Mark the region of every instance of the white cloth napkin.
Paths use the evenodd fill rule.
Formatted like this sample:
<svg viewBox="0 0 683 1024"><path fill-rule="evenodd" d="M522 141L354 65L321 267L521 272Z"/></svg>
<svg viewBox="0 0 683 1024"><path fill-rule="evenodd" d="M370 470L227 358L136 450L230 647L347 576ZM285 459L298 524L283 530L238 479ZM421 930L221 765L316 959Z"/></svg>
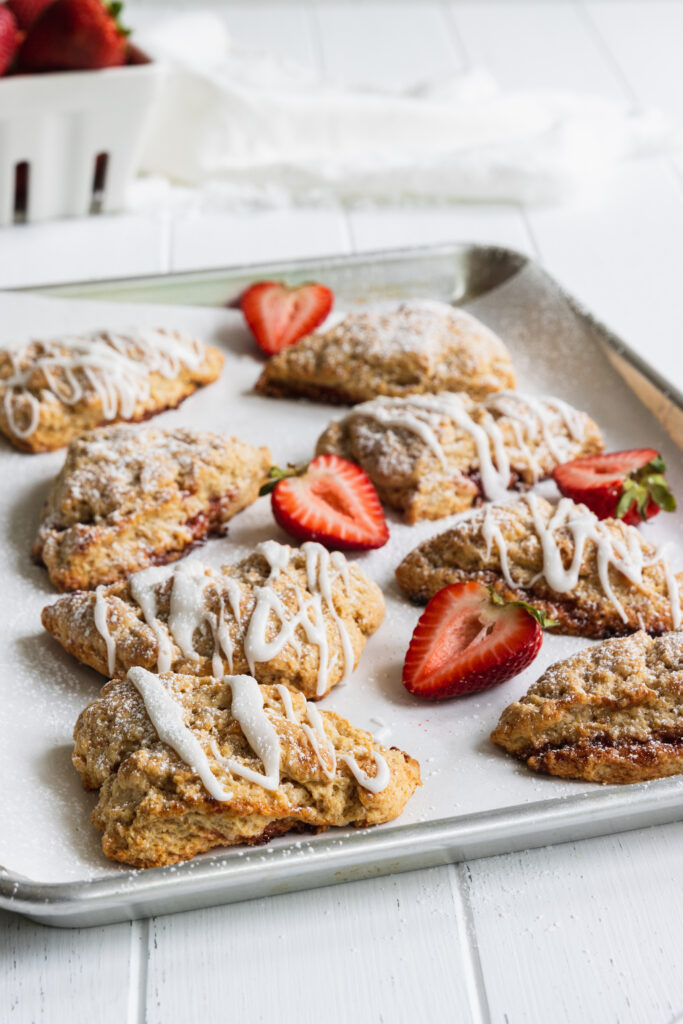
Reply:
<svg viewBox="0 0 683 1024"><path fill-rule="evenodd" d="M482 200L550 203L603 180L618 163L634 155L662 151L671 144L672 133L664 118L655 112L641 113L608 99L557 93L503 93L489 75L478 70L400 93L344 88L321 79L313 72L268 53L243 48L231 40L222 22L208 12L173 16L137 37L144 49L169 64L169 75L147 139L141 170L184 185L201 186L218 204L304 202L333 200L378 202Z"/></svg>

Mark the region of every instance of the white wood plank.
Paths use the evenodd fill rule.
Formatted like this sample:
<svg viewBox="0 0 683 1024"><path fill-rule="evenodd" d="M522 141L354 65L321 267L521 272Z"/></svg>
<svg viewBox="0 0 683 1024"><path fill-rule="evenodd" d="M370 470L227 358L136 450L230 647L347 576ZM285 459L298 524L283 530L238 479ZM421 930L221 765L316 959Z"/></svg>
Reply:
<svg viewBox="0 0 683 1024"><path fill-rule="evenodd" d="M520 209L511 204L463 204L450 206L426 206L422 208L398 207L355 209L349 211L349 220L354 248L360 252L397 247L438 244L460 241L499 245L527 252L531 251L529 237Z"/></svg>
<svg viewBox="0 0 683 1024"><path fill-rule="evenodd" d="M16 226L0 231L0 287L5 288L72 281L134 276L162 272L167 269L167 223L165 215L145 215L121 214Z"/></svg>
<svg viewBox="0 0 683 1024"><path fill-rule="evenodd" d="M477 1018L472 1016L472 984L463 947L466 924L459 906L454 902L450 869L444 868L272 898L152 921L148 983L147 1024L194 1020L295 1021L301 1024L454 1020L462 1024Z"/></svg>
<svg viewBox="0 0 683 1024"><path fill-rule="evenodd" d="M11 1021L15 1024L48 1024L68 1020L78 1023L97 1020L98 1024L122 1024L129 1020L129 963L132 925L124 924L101 928L73 930L48 928L0 911L0 1015L3 1021ZM129 1024L137 1024L135 1016Z"/></svg>
<svg viewBox="0 0 683 1024"><path fill-rule="evenodd" d="M424 0L418 4L390 4L373 0L365 0L362 4L339 2L320 3L316 9L324 67L328 76L335 80L349 84L399 89L410 86L420 81L437 79L453 72L460 64L459 54L452 40L446 16L441 5Z"/></svg>
<svg viewBox="0 0 683 1024"><path fill-rule="evenodd" d="M223 212L177 214L172 225L171 270L185 270L320 256L348 251L348 237L342 210L327 208L305 209L298 208Z"/></svg>
<svg viewBox="0 0 683 1024"><path fill-rule="evenodd" d="M601 38L617 69L641 105L659 107L677 121L679 128L683 126L683 83L681 77L681 41L683 37L683 6L676 0L650 0L646 3L620 2L597 2L593 0L583 5L588 18L597 31L596 38Z"/></svg>
<svg viewBox="0 0 683 1024"><path fill-rule="evenodd" d="M683 308L680 302L680 239L683 235L683 193L673 169L664 162L642 162L625 165L605 190L570 207L528 211L528 220L545 264L563 283L639 352L679 386L683 386L683 371L680 362L671 358L673 352L679 351L683 332Z"/></svg>
<svg viewBox="0 0 683 1024"><path fill-rule="evenodd" d="M683 942L680 922L683 911L683 888L680 881L680 854L683 823L665 827L468 863L469 899L474 917L492 1021L526 1024L531 1021L576 1022L670 1022L683 1008L683 975L680 970Z"/></svg>
<svg viewBox="0 0 683 1024"><path fill-rule="evenodd" d="M471 65L484 67L492 72L503 88L510 89L540 88L555 90L569 89L581 93L598 93L605 97L622 98L622 90L619 78L575 4L563 2L545 2L513 3L499 2L481 3L468 1L451 3L451 11L459 38Z"/></svg>

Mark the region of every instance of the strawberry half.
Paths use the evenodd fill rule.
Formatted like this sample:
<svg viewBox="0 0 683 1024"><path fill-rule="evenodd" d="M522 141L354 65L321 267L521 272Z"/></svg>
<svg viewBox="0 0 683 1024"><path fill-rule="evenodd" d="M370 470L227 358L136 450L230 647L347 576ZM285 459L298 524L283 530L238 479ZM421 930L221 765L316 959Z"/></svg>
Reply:
<svg viewBox="0 0 683 1024"><path fill-rule="evenodd" d="M651 518L661 510L675 511L676 501L664 476L666 466L660 454L655 449L647 448L596 455L580 458L554 467L553 476L561 493L579 503L583 503L601 519L610 517L623 519L625 523L633 525Z"/></svg>
<svg viewBox="0 0 683 1024"><path fill-rule="evenodd" d="M325 320L332 308L334 297L330 289L320 283L308 283L291 288L281 282L265 281L250 286L243 294L241 300L242 311L257 343L263 351L270 355L278 353L311 332Z"/></svg>
<svg viewBox="0 0 683 1024"><path fill-rule="evenodd" d="M519 673L533 661L542 645L542 629L556 624L534 608L521 602L507 604L477 581L448 585L430 600L418 622L410 642L403 669L403 684L412 693L426 699L444 699L490 688L506 681Z"/></svg>
<svg viewBox="0 0 683 1024"><path fill-rule="evenodd" d="M34 23L45 8L51 4L55 0L7 0L6 6L11 10L15 17L20 28L26 31Z"/></svg>
<svg viewBox="0 0 683 1024"><path fill-rule="evenodd" d="M12 63L21 38L15 17L7 5L0 5L0 76L6 73Z"/></svg>
<svg viewBox="0 0 683 1024"><path fill-rule="evenodd" d="M387 523L376 491L367 474L356 464L335 455L322 455L315 458L308 466L288 471L271 470L271 481L261 489L262 495L272 489L271 503L275 519L286 532L299 539L316 541L330 548L345 549L370 549L382 547L389 538Z"/></svg>
<svg viewBox="0 0 683 1024"><path fill-rule="evenodd" d="M124 65L128 52L128 32L117 19L123 5L119 2L104 3L100 0L54 0L38 17L29 30L18 56L19 70L26 72L42 72L99 69Z"/></svg>

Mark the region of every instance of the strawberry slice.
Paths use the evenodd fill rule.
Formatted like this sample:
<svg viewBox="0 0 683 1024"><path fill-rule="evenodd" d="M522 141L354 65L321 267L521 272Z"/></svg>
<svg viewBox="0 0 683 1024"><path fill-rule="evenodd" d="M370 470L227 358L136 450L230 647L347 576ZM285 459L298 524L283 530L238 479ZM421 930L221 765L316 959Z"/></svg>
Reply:
<svg viewBox="0 0 683 1024"><path fill-rule="evenodd" d="M332 308L334 297L330 289L320 283L308 283L291 288L281 282L263 281L250 286L241 297L241 309L259 347L269 355L276 354L311 332L325 320Z"/></svg>
<svg viewBox="0 0 683 1024"><path fill-rule="evenodd" d="M625 523L633 525L651 518L661 510L675 511L676 501L664 476L666 466L661 456L655 449L647 448L596 455L581 458L556 466L552 474L560 492L578 503L583 503L601 519L611 517L623 519Z"/></svg>
<svg viewBox="0 0 683 1024"><path fill-rule="evenodd" d="M367 474L356 464L335 455L320 455L307 466L283 471L276 469L271 470L271 481L260 490L262 494L272 489L271 503L275 519L284 530L298 539L317 541L329 548L348 549L369 549L382 547L389 538L387 523L376 491Z"/></svg>
<svg viewBox="0 0 683 1024"><path fill-rule="evenodd" d="M0 5L0 75L4 74L10 68L22 37L18 31L17 20L7 5Z"/></svg>
<svg viewBox="0 0 683 1024"><path fill-rule="evenodd" d="M436 700L465 694L490 688L508 680L526 668L537 655L542 643L542 629L556 624L541 612L522 602L506 603L479 582L465 582L450 585L439 591L428 603L414 630L403 667L403 684L412 693L423 698Z"/></svg>

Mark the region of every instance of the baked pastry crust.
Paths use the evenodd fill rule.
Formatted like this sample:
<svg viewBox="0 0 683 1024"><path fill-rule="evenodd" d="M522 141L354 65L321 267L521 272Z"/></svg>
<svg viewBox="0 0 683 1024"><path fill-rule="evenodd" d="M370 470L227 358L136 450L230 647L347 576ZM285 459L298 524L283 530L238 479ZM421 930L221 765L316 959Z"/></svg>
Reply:
<svg viewBox="0 0 683 1024"><path fill-rule="evenodd" d="M654 639L643 632L597 644L551 666L520 700L507 707L491 737L493 743L526 762L533 770L563 777L606 783L633 783L683 773L683 633L675 631Z"/></svg>
<svg viewBox="0 0 683 1024"><path fill-rule="evenodd" d="M241 562L215 569L193 560L140 573L108 587L66 595L42 611L42 625L69 653L107 677L125 674L132 666L200 675L249 672L261 683L284 682L313 699L321 698L355 669L368 638L378 629L384 617L384 599L380 588L338 552L331 555L318 544L307 544L297 550L268 541ZM149 600L154 613L148 619L133 593L145 603ZM332 604L323 596L327 590Z"/></svg>
<svg viewBox="0 0 683 1024"><path fill-rule="evenodd" d="M402 512L408 523L464 512L483 497L497 498L511 488L524 489L549 476L556 464L603 450L604 446L599 428L589 416L555 399L536 399L513 392L500 392L477 403L466 394L445 393L432 397L382 398L358 405L343 418L332 422L318 440L316 454L336 454L357 462L370 477L383 503ZM478 449L484 444L484 466Z"/></svg>
<svg viewBox="0 0 683 1024"><path fill-rule="evenodd" d="M274 397L301 397L334 404L355 404L381 395L399 396L447 391L465 391L476 397L515 386L515 377L508 350L495 334L469 314L446 303L414 300L389 311L349 313L339 324L324 332L311 334L268 360L256 385L257 392Z"/></svg>
<svg viewBox="0 0 683 1024"><path fill-rule="evenodd" d="M168 674L156 677L182 710L183 718L209 759L211 770L231 797L220 801L209 794L196 771L171 746L161 741L140 694L129 679L115 679L103 688L101 697L83 711L76 724L74 762L86 789L100 788L99 800L91 820L103 832L102 847L106 857L136 867L155 867L183 861L209 849L243 843L258 844L291 830L321 831L330 826L366 827L397 818L420 781L419 763L398 749L377 745L372 736L331 711L319 712L325 736L334 749L334 761L326 744L306 723L307 707L302 694L287 690L291 707L287 716L285 687L263 686L259 688L267 717L279 739L279 783L273 791L226 768L220 759L229 758L253 772L263 773L263 764L250 745L233 710L234 694L224 679ZM383 757L389 770L388 783L376 794L360 785L343 755L353 756L360 770L375 778L381 768L372 755ZM314 742L322 754L317 757Z"/></svg>
<svg viewBox="0 0 683 1024"><path fill-rule="evenodd" d="M21 349L0 349L0 430L16 448L28 452L51 451L67 445L75 437L83 432L108 422L145 420L167 409L174 408L198 388L217 380L225 360L219 350L178 332L164 329L141 329L118 333L103 331L57 338L51 341L33 341Z"/></svg>
<svg viewBox="0 0 683 1024"><path fill-rule="evenodd" d="M268 448L256 448L239 440L204 431L143 429L120 426L90 431L71 441L63 468L52 485L33 550L34 557L46 565L52 582L61 591L87 589L125 579L130 573L177 559L210 534L224 533L229 519L256 499L271 462Z"/></svg>
<svg viewBox="0 0 683 1024"><path fill-rule="evenodd" d="M418 546L399 564L396 574L400 586L411 599L422 604L448 584L475 579L491 587L506 600L526 600L557 621L556 632L595 638L624 635L642 629L654 635L662 633L680 624L680 587L683 583L683 573L675 577L667 560L633 527L611 518L600 522L587 509L564 498L557 507L533 494L507 504L490 504L465 515L452 528ZM554 555L567 573L574 562L577 569L576 584L561 592L548 581L548 562ZM546 557L539 524L550 534L545 545L551 550ZM576 536L586 535L585 546L577 549ZM608 580L609 593L602 583Z"/></svg>

